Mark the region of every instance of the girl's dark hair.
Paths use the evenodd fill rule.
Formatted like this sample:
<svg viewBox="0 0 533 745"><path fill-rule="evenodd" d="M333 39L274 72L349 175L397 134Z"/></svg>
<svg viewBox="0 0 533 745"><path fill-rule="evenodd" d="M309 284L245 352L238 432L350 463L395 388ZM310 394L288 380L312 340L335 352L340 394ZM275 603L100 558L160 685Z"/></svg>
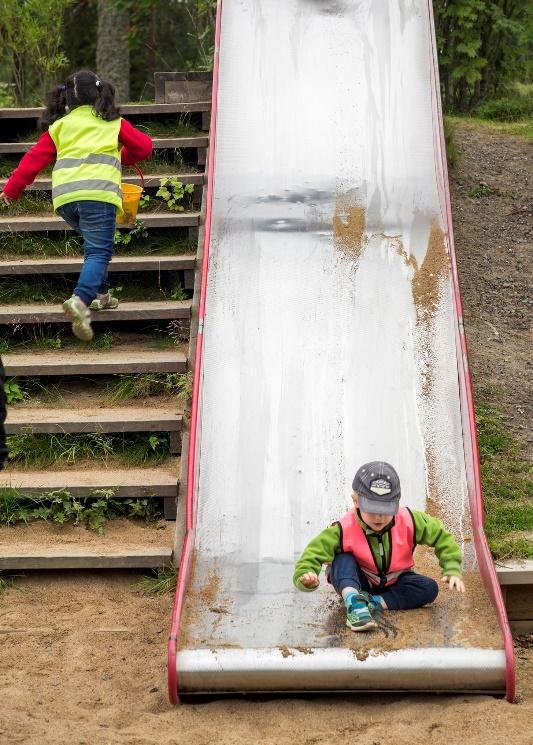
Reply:
<svg viewBox="0 0 533 745"><path fill-rule="evenodd" d="M91 71L82 70L68 77L65 85L57 86L47 94L46 103L46 108L41 118L41 126L45 130L54 122L65 115L67 106L70 111L81 105L92 105L99 116L106 121L110 121L120 117L120 111L115 102L115 88L110 82L99 79L97 75Z"/></svg>

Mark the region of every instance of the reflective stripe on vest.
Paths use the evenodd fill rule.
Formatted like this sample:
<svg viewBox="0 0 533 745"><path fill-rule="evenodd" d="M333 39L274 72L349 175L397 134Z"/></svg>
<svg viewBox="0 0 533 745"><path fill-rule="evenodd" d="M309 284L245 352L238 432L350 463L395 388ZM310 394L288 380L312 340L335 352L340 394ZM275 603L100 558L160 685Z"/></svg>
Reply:
<svg viewBox="0 0 533 745"><path fill-rule="evenodd" d="M50 126L49 133L56 146L57 158L52 174L52 198L55 211L64 204L75 201L84 200L102 201L116 205L118 214L122 213L120 146L118 139L122 119L107 121L96 115L92 106L85 105L76 108Z"/></svg>
<svg viewBox="0 0 533 745"><path fill-rule="evenodd" d="M370 547L369 540L359 522L353 509L345 514L339 521L342 531L342 550L353 554L362 570L373 585L387 586L393 584L400 575L414 566L413 553L415 546L415 529L413 517L407 508L401 507L394 519L394 524L389 531L391 550L390 561L384 574L377 565Z"/></svg>

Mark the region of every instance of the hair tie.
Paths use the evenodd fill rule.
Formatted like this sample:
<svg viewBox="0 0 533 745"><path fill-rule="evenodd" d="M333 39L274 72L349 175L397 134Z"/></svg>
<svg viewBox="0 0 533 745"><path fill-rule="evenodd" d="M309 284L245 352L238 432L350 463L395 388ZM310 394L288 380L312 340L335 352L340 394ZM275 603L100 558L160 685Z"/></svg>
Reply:
<svg viewBox="0 0 533 745"><path fill-rule="evenodd" d="M99 87L101 86L101 82L98 78L95 82L95 84L98 88Z"/></svg>

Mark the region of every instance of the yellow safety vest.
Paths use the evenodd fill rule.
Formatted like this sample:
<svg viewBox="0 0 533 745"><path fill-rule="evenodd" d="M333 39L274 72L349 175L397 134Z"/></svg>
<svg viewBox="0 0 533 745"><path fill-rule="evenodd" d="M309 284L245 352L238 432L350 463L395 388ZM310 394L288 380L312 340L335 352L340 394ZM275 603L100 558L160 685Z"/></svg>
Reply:
<svg viewBox="0 0 533 745"><path fill-rule="evenodd" d="M56 121L49 128L49 133L56 146L57 158L52 175L52 196L54 210L67 203L80 200L93 200L111 203L117 206L117 215L123 214L122 206L120 146L118 139L121 123L120 117L111 121L107 121L98 116L91 105L83 105L73 109L70 113Z"/></svg>

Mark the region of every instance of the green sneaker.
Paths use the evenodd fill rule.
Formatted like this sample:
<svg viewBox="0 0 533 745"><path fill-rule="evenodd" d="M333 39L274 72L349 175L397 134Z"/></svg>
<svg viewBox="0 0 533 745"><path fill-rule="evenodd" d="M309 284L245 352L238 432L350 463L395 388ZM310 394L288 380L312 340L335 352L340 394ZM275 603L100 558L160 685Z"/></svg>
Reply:
<svg viewBox="0 0 533 745"><path fill-rule="evenodd" d="M103 294L97 294L97 296L92 302L89 306L90 310L94 310L97 311L107 309L116 309L119 304L119 300L111 295L110 292Z"/></svg>
<svg viewBox="0 0 533 745"><path fill-rule="evenodd" d="M68 318L72 321L72 330L75 336L83 341L91 341L93 337L93 331L91 325L91 318L90 311L82 300L78 296L74 295L63 303L63 309Z"/></svg>
<svg viewBox="0 0 533 745"><path fill-rule="evenodd" d="M374 604L371 600L371 596L366 593L350 593L344 600L347 612L346 625L354 631L367 631L375 629L378 625L372 615L371 610L374 610ZM369 607L369 600L371 603L371 607Z"/></svg>

